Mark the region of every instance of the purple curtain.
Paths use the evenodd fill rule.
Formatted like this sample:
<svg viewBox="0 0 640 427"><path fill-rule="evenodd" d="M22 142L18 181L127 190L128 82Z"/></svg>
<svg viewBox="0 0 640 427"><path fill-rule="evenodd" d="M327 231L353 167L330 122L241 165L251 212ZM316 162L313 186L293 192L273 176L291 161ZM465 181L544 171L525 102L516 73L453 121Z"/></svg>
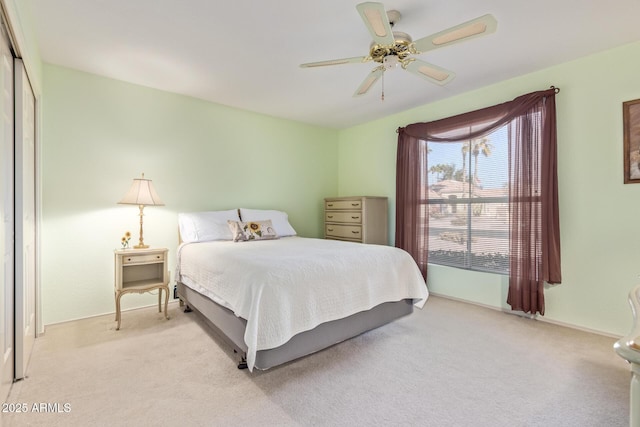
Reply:
<svg viewBox="0 0 640 427"><path fill-rule="evenodd" d="M426 202L428 198L427 165L427 142L458 142L482 137L506 125L509 129L509 161L510 269L508 302L514 310L544 314L544 282L561 283L557 172L555 96L558 90L553 88L524 95L509 102L436 121L412 124L398 130L396 198L396 245L412 254L426 279L428 256L428 211Z"/></svg>
<svg viewBox="0 0 640 427"><path fill-rule="evenodd" d="M426 140L421 140L404 134L404 130L400 128L399 133L397 156L396 201L396 216L395 245L407 251L412 255L425 278L427 273L428 237L428 223L427 206L423 201L427 199L428 186L422 183L426 181L427 145Z"/></svg>

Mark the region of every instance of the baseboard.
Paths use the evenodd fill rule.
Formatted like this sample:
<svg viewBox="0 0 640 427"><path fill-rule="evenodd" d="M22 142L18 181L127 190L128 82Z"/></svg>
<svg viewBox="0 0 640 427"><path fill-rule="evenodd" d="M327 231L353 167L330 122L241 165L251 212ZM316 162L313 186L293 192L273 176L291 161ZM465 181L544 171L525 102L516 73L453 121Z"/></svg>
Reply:
<svg viewBox="0 0 640 427"><path fill-rule="evenodd" d="M507 309L464 299L436 293L430 291L430 295L463 303L470 304L502 312L508 314L515 315L529 319L543 322L572 329L595 334L611 338L619 339L623 336L614 334L569 323L546 318L543 316L537 315L533 315L526 313Z"/></svg>
<svg viewBox="0 0 640 427"><path fill-rule="evenodd" d="M108 312L82 317L70 319L58 322L51 323L44 325L45 331L37 335L40 336L44 335L46 331L46 327L51 326L63 324L72 322L100 317L109 315L110 316L115 316L115 310ZM121 313L127 312L145 309L152 307L157 307L157 302L146 305L127 309L121 309ZM177 299L170 299L168 303L168 308L176 304L180 301Z"/></svg>

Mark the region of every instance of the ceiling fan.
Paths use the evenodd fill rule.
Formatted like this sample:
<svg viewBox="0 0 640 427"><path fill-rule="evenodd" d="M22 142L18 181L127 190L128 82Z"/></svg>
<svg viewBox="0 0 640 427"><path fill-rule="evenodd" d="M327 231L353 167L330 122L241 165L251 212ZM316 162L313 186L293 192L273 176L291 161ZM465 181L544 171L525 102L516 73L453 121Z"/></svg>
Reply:
<svg viewBox="0 0 640 427"><path fill-rule="evenodd" d="M356 8L372 36L373 40L370 46L369 54L365 56L331 60L301 64L300 67L309 68L352 63L361 63L372 61L379 63L365 79L354 93L354 97L366 94L373 85L383 76L385 71L395 68L399 65L404 69L431 82L441 85L447 84L456 76L453 72L416 58L412 56L495 32L498 23L492 15L487 14L415 41L406 32L392 31L392 27L399 21L401 14L395 10L385 11L383 3L374 2L365 2L357 5ZM381 97L384 99L384 88Z"/></svg>

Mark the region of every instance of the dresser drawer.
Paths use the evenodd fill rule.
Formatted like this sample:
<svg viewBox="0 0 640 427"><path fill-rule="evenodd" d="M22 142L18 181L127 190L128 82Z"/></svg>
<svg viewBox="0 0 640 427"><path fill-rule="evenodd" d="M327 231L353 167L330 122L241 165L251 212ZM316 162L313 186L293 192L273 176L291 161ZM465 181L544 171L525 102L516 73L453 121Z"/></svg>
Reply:
<svg viewBox="0 0 640 427"><path fill-rule="evenodd" d="M151 263L156 262L164 262L164 255L162 252L157 254L152 254L138 255L134 254L130 255L124 255L122 258L122 265L131 264Z"/></svg>
<svg viewBox="0 0 640 427"><path fill-rule="evenodd" d="M358 225L346 225L326 224L325 227L325 235L328 237L340 238L356 240L362 240L362 227Z"/></svg>
<svg viewBox="0 0 640 427"><path fill-rule="evenodd" d="M357 210L362 208L362 200L337 200L335 201L325 201L325 210L345 210L349 209L353 210Z"/></svg>
<svg viewBox="0 0 640 427"><path fill-rule="evenodd" d="M359 212L340 212L330 211L325 213L325 222L355 223L359 224L362 223L362 214Z"/></svg>

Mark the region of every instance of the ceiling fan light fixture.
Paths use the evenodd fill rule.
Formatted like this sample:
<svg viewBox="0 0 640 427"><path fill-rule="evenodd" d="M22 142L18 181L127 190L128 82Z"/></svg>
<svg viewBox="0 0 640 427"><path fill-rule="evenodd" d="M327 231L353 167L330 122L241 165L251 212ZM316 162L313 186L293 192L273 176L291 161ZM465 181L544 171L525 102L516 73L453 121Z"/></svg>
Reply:
<svg viewBox="0 0 640 427"><path fill-rule="evenodd" d="M442 35L433 39L432 42L435 45L440 45L449 43L469 37L477 35L483 33L487 31L487 27L486 23L482 22L476 22L470 25Z"/></svg>
<svg viewBox="0 0 640 427"><path fill-rule="evenodd" d="M387 55L383 60L383 65L386 70L391 70L389 69L397 68L400 63L399 58L395 55Z"/></svg>

